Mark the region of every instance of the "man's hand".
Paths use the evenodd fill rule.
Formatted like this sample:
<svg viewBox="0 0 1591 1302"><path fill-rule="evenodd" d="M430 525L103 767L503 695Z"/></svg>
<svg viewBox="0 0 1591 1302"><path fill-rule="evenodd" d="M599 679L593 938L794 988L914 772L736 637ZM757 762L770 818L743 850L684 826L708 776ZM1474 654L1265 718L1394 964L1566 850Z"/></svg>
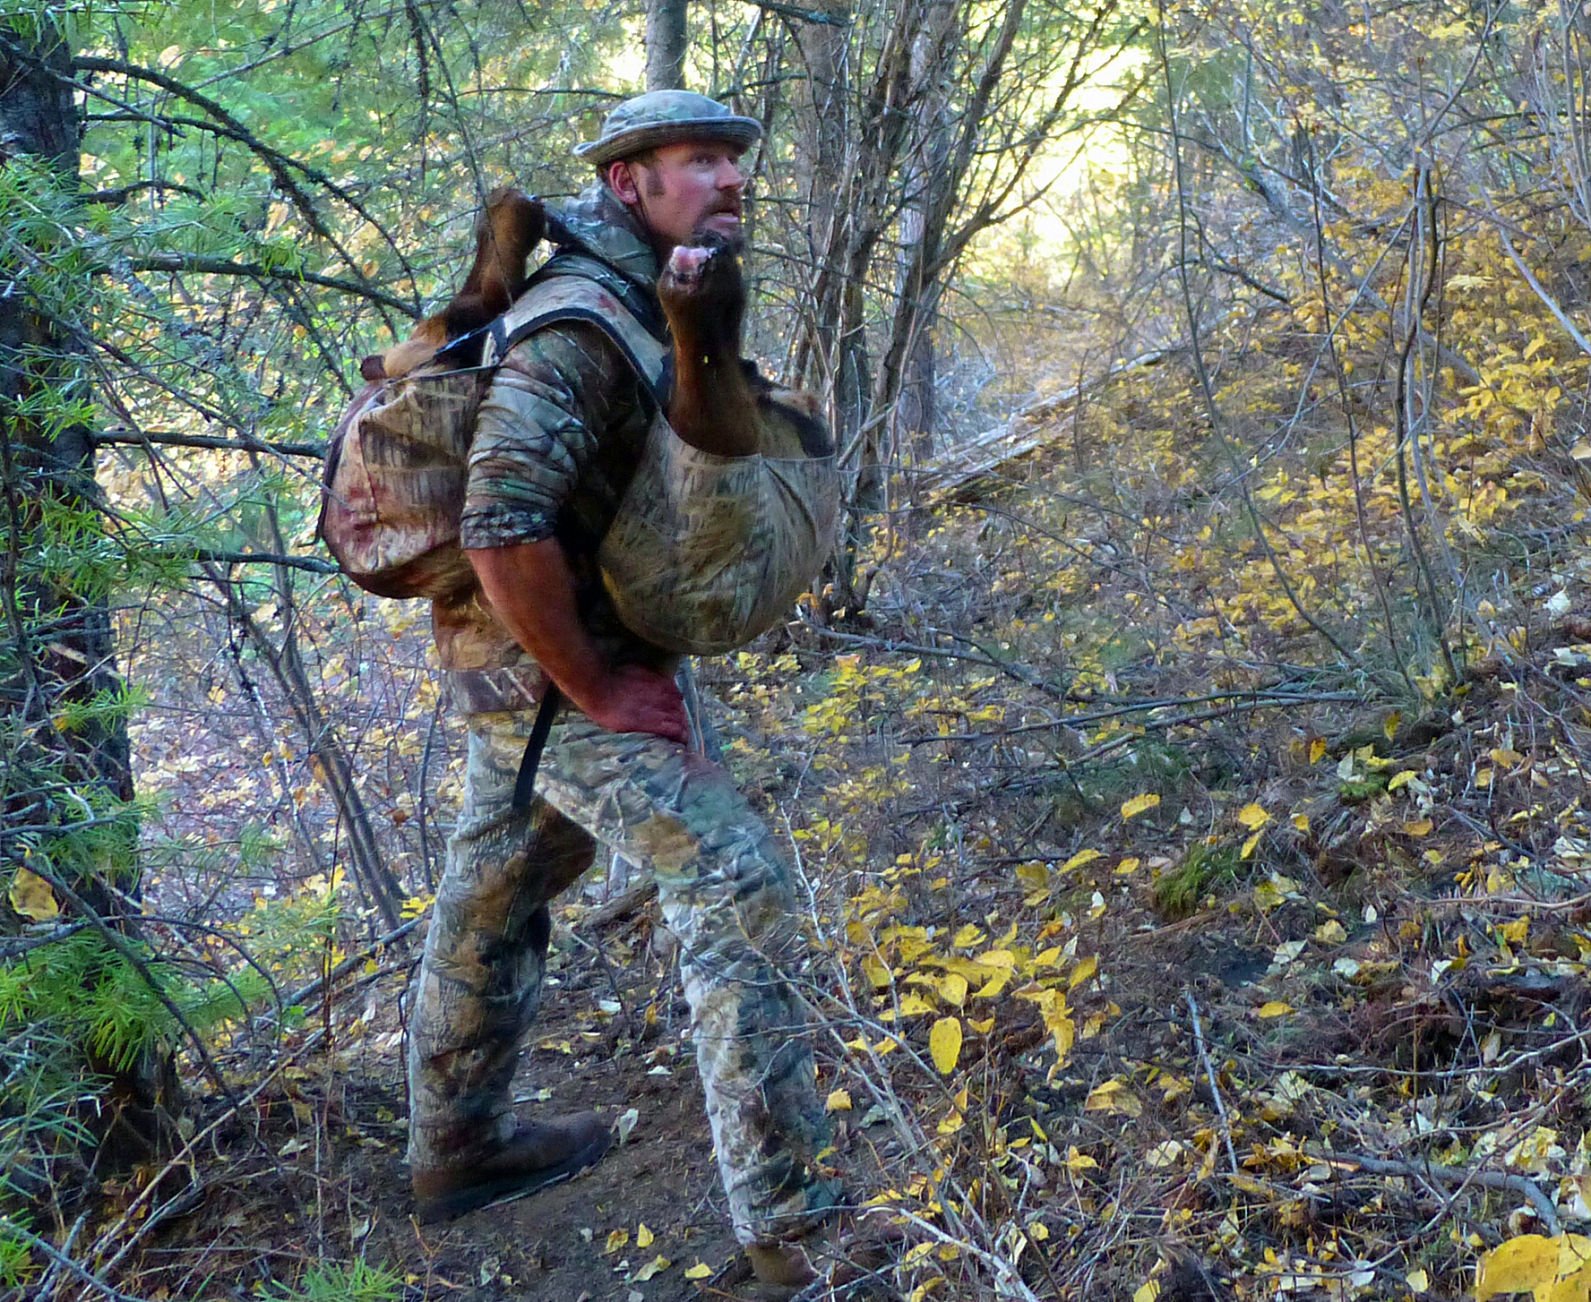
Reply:
<svg viewBox="0 0 1591 1302"><path fill-rule="evenodd" d="M647 732L684 745L689 739L681 694L669 674L635 664L610 669L580 622L576 607L574 580L559 542L550 539L530 544L466 551L486 598L498 618L533 657L571 703L599 725L613 731Z"/></svg>
<svg viewBox="0 0 1591 1302"><path fill-rule="evenodd" d="M573 704L600 726L616 732L646 732L683 744L688 742L688 728L683 698L672 676L639 665L626 665L597 681L593 689L576 696L566 692Z"/></svg>

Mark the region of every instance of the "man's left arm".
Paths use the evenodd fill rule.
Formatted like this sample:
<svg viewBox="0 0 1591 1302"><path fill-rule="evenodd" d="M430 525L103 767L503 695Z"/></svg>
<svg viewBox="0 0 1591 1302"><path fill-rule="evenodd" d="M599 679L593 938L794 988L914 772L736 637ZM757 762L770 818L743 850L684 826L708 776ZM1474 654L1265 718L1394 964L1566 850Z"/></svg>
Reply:
<svg viewBox="0 0 1591 1302"><path fill-rule="evenodd" d="M482 404L477 423L461 527L461 541L496 616L572 702L596 722L615 731L645 731L683 742L686 736L683 702L670 676L639 666L609 666L578 617L575 580L555 532L558 514L596 453L596 433L624 415L617 406L632 396L635 382L626 362L597 326L573 324L541 330L505 357Z"/></svg>
<svg viewBox="0 0 1591 1302"><path fill-rule="evenodd" d="M639 664L608 666L578 617L575 580L558 540L547 540L498 548L472 549L466 552L496 617L531 655L569 701L600 726L616 732L648 732L684 744L689 738L683 699L671 675Z"/></svg>

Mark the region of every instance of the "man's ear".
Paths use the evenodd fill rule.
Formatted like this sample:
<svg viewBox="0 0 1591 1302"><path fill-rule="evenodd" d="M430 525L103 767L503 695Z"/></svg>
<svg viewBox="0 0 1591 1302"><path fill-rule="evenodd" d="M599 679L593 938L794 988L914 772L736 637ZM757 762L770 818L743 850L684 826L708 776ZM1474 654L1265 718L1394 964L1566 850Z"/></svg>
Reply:
<svg viewBox="0 0 1591 1302"><path fill-rule="evenodd" d="M633 169L628 160L617 160L609 165L606 180L609 188L622 203L633 204L639 200L639 189Z"/></svg>

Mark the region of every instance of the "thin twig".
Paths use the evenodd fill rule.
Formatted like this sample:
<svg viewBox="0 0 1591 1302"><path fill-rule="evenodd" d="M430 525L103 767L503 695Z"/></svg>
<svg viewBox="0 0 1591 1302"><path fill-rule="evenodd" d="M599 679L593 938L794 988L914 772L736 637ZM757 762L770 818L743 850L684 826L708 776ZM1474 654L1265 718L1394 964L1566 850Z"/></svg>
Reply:
<svg viewBox="0 0 1591 1302"><path fill-rule="evenodd" d="M988 667L1025 685L1063 700L1081 700L1066 689L1045 681L1023 667L993 657L971 639L957 638L977 648L982 654L971 654L946 648L921 645L898 640L844 632L819 624L802 614L799 622L822 638L844 644L873 646L889 652L960 661Z"/></svg>
<svg viewBox="0 0 1591 1302"><path fill-rule="evenodd" d="M998 740L1026 733L1042 732L1094 723L1131 714L1212 702L1233 702L1228 708L1176 716L1161 720L1147 720L1133 726L1146 729L1171 727L1194 722L1202 722L1242 711L1334 702L1357 702L1365 700L1362 692L1315 692L1260 689L1245 691L1232 691L1185 698L1168 697L1121 704L1110 709L1063 716L1038 722L985 731L900 737L900 745L917 745L938 742L976 742Z"/></svg>
<svg viewBox="0 0 1591 1302"><path fill-rule="evenodd" d="M335 562L316 557L260 552L229 551L210 549L197 549L189 555L193 561L220 564L267 564L319 574L336 574L342 571Z"/></svg>
<svg viewBox="0 0 1591 1302"><path fill-rule="evenodd" d="M1488 205L1500 244L1528 286L1583 353L1591 357L1591 342L1564 310L1553 295L1547 289L1524 260L1515 246L1501 217Z"/></svg>
<svg viewBox="0 0 1591 1302"><path fill-rule="evenodd" d="M1230 1124L1215 1071L1206 1047L1199 1010L1191 988L1186 986L1184 995L1189 1011L1196 1049L1208 1082L1216 1111L1221 1125L1223 1141L1227 1152L1232 1173L1237 1176L1240 1170L1232 1140Z"/></svg>
<svg viewBox="0 0 1591 1302"><path fill-rule="evenodd" d="M233 438L220 436L139 431L120 428L111 428L90 433L89 438L96 446L117 445L154 445L192 448L265 452L276 455L325 459L324 443L274 442L244 438Z"/></svg>
<svg viewBox="0 0 1591 1302"><path fill-rule="evenodd" d="M93 1273L80 1263L9 1218L0 1218L7 1235L17 1238L41 1252L53 1262L104 1296L112 1299L116 1302L143 1302L132 1295L121 1292Z"/></svg>
<svg viewBox="0 0 1591 1302"><path fill-rule="evenodd" d="M88 924L82 920L55 926L46 931L27 932L17 938L8 938L4 943L0 943L0 962L8 963L37 948L61 941L83 930Z"/></svg>
<svg viewBox="0 0 1591 1302"><path fill-rule="evenodd" d="M182 254L145 254L126 258L126 265L136 271L231 275L263 280L313 284L363 298L393 309L412 319L420 314L413 305L375 286L287 267L275 267L260 263L245 263L218 257Z"/></svg>
<svg viewBox="0 0 1591 1302"><path fill-rule="evenodd" d="M1371 1174L1423 1179L1460 1188L1473 1184L1489 1189L1517 1193L1529 1201L1549 1236L1558 1236L1561 1227L1555 1207L1545 1192L1536 1184L1523 1176L1494 1171L1460 1168L1412 1161L1383 1159L1352 1153L1322 1151L1306 1147L1303 1151L1311 1159L1338 1166L1350 1165Z"/></svg>
<svg viewBox="0 0 1591 1302"><path fill-rule="evenodd" d="M283 1002L286 1007L300 1005L319 994L329 985L333 984L376 952L404 939L420 926L425 917L423 913L349 955L323 975L285 996Z"/></svg>

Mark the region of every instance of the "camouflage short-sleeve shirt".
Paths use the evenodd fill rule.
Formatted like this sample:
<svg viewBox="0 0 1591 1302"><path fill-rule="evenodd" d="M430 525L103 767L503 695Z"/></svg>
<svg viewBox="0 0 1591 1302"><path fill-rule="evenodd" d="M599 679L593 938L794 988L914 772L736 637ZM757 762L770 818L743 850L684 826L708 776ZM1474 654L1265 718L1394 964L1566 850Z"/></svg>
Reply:
<svg viewBox="0 0 1591 1302"><path fill-rule="evenodd" d="M661 663L661 654L622 628L596 573L595 554L641 457L650 417L640 382L616 348L595 325L572 323L547 327L515 347L503 361L481 407L472 444L460 540L466 549L510 546L558 538L576 575L583 622L599 645L616 660ZM531 658L495 619L478 590L453 601L433 603L433 625L443 667L451 672L455 703L464 710L512 708L539 689L540 675ZM614 278L625 277L629 293L655 297L656 260L621 206L601 187L593 187L560 214L563 234L579 248L599 253Z"/></svg>

